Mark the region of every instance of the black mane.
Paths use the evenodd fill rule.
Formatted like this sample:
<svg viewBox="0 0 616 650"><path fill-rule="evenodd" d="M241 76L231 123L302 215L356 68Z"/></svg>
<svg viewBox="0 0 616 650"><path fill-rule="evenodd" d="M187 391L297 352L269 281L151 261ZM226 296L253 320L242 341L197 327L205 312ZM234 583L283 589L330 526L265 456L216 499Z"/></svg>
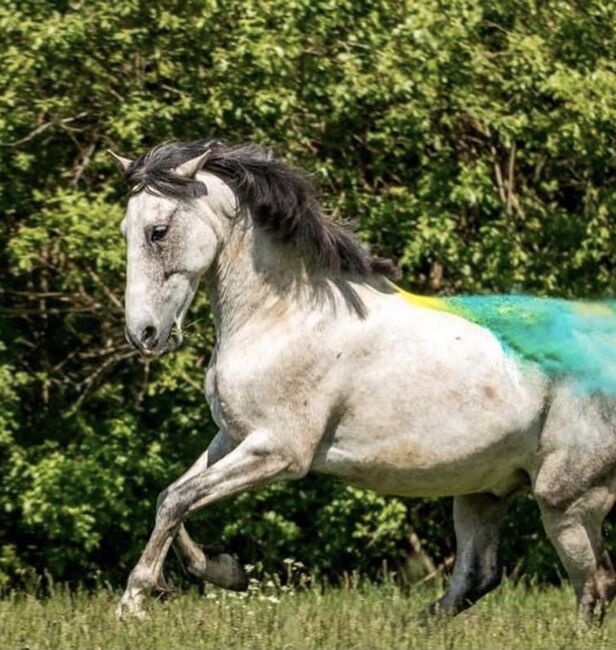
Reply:
<svg viewBox="0 0 616 650"><path fill-rule="evenodd" d="M171 142L160 145L134 161L126 172L126 178L135 192L143 190L182 200L194 197L202 186L199 181L185 178L173 173L172 169L211 148L211 152L202 169L218 176L232 188L242 206L250 210L257 225L267 230L279 240L295 245L302 255L319 267L335 270L346 270L364 276L375 273L397 278L398 270L390 260L371 256L351 232L325 215L318 204L314 187L305 174L272 156L268 150L253 144L227 146L217 142L202 140L190 143Z"/></svg>

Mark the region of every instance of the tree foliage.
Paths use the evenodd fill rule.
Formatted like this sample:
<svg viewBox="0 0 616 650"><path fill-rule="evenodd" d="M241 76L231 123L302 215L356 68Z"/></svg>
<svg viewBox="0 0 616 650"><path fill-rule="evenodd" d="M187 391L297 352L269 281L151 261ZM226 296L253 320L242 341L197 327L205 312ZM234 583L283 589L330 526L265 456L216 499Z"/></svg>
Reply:
<svg viewBox="0 0 616 650"><path fill-rule="evenodd" d="M108 147L132 156L163 140L208 138L265 143L315 175L331 215L356 220L361 236L380 254L394 257L405 271L405 286L424 292L518 291L585 297L615 293L615 243L616 5L609 0L402 0L242 0L127 1L5 0L0 7L0 292L0 580L8 583L44 569L61 580L123 576L147 536L157 493L201 453L214 431L200 387L214 337L205 296L194 306L187 345L172 357L148 363L124 343L122 332L123 245L118 229L126 194L104 150ZM413 528L436 559L451 554L453 543L447 502L389 500L324 478L278 486L212 507L191 525L198 540L226 545L244 560L275 568L289 555L331 576L345 570L378 571L384 558L394 567L407 551L407 534ZM555 561L539 534L534 506L523 500L509 523L504 549L510 564L524 556L526 569L553 576Z"/></svg>

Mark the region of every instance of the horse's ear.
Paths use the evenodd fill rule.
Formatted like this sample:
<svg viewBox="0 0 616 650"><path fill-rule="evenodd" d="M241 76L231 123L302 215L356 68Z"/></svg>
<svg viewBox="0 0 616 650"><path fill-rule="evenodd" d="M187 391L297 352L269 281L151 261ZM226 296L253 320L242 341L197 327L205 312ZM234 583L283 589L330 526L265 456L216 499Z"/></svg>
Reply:
<svg viewBox="0 0 616 650"><path fill-rule="evenodd" d="M173 170L175 174L187 178L194 178L196 174L200 171L211 152L211 149L207 149L205 152L185 162L178 166Z"/></svg>
<svg viewBox="0 0 616 650"><path fill-rule="evenodd" d="M108 154L112 157L120 170L124 173L127 171L128 167L132 164L132 160L119 155L109 149L107 149Z"/></svg>

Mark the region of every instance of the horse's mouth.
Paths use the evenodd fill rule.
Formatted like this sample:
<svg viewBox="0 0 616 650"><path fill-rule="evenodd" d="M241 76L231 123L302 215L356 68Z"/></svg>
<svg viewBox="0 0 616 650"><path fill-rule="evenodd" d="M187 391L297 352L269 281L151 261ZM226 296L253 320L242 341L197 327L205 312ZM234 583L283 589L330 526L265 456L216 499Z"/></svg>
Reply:
<svg viewBox="0 0 616 650"><path fill-rule="evenodd" d="M161 352L161 354L175 351L182 345L184 337L181 329L174 325L171 329Z"/></svg>
<svg viewBox="0 0 616 650"><path fill-rule="evenodd" d="M169 328L164 341L159 342L157 346L148 353L151 355L159 357L167 353L173 352L179 348L182 344L184 339L182 328L183 320L191 301L187 300L176 312L173 324Z"/></svg>
<svg viewBox="0 0 616 650"><path fill-rule="evenodd" d="M142 354L148 357L155 356L153 357L158 357L176 350L182 345L184 337L182 331L174 324L169 330L164 340L158 343L156 347L150 350L142 349Z"/></svg>
<svg viewBox="0 0 616 650"><path fill-rule="evenodd" d="M129 343L139 348L142 354L148 357L159 357L167 353L176 351L182 345L184 338L182 327L184 319L195 294L196 287L185 297L180 307L176 309L175 313L171 322L165 320L165 326L154 347L149 348L139 345L127 332L126 337Z"/></svg>

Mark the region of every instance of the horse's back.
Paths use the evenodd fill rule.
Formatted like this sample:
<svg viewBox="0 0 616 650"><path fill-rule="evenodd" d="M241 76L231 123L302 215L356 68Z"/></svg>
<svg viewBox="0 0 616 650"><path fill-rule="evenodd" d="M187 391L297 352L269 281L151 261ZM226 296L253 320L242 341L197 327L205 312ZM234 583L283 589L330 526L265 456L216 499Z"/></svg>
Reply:
<svg viewBox="0 0 616 650"><path fill-rule="evenodd" d="M490 330L502 343L505 349L523 360L537 364L549 377L570 381L578 393L616 396L616 301L591 302L544 298L516 295L499 295L495 296L471 296L446 298L445 302L452 311Z"/></svg>
<svg viewBox="0 0 616 650"><path fill-rule="evenodd" d="M456 315L489 330L501 343L505 352L525 362L536 364L549 378L569 381L579 393L616 396L616 300L596 301L575 301L519 295L477 295L428 298L400 290L399 295L412 305Z"/></svg>

